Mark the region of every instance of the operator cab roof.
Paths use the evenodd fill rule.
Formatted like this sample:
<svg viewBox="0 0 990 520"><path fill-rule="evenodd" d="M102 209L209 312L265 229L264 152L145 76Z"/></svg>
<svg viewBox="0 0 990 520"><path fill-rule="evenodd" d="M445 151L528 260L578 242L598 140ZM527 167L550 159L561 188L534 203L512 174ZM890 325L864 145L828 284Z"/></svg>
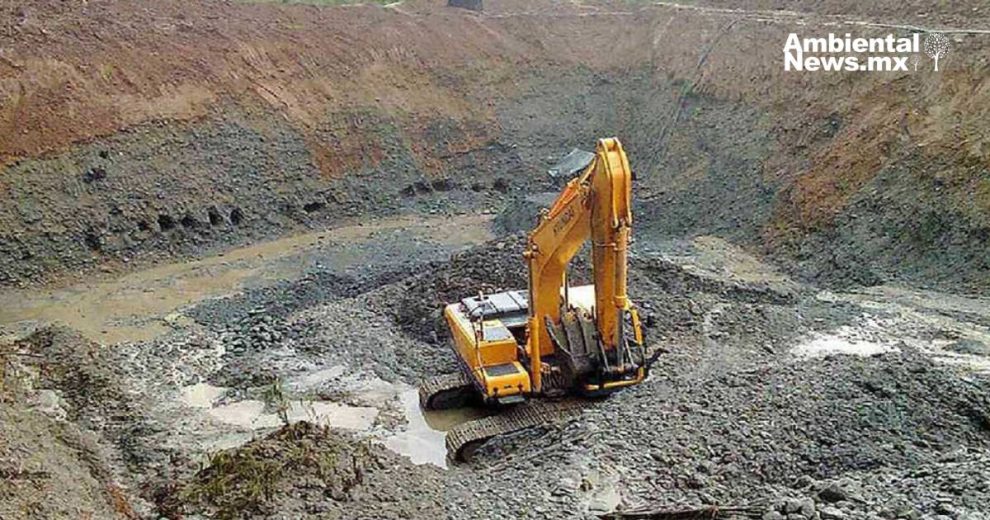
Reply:
<svg viewBox="0 0 990 520"><path fill-rule="evenodd" d="M470 320L474 321L480 318L485 320L498 319L510 326L516 325L519 320L525 321L525 317L528 313L528 291L515 290L498 293L488 294L477 297L465 298L461 300L463 312ZM583 286L572 286L567 293L561 290L561 297L567 296L569 307L580 309L593 315L595 303L595 285L585 285Z"/></svg>
<svg viewBox="0 0 990 520"><path fill-rule="evenodd" d="M470 319L475 320L479 318L489 319L506 317L528 313L528 296L526 291L515 290L461 299L466 312Z"/></svg>

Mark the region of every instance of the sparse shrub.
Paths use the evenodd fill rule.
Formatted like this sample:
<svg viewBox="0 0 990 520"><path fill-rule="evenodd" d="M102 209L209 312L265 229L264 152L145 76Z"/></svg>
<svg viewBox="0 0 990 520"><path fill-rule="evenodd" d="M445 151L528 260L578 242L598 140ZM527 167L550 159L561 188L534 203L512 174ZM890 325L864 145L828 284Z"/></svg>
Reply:
<svg viewBox="0 0 990 520"><path fill-rule="evenodd" d="M269 514L276 510L278 497L291 496L293 487L300 485L312 486L313 482L320 482L321 494L338 501L347 499L352 488L361 484L367 469L374 461L369 441L361 441L334 433L328 428L303 421L283 427L265 438L254 440L243 446L211 454L207 465L186 482L175 487L172 498L177 499L182 510L208 512L215 518L224 519L240 518L252 514Z"/></svg>

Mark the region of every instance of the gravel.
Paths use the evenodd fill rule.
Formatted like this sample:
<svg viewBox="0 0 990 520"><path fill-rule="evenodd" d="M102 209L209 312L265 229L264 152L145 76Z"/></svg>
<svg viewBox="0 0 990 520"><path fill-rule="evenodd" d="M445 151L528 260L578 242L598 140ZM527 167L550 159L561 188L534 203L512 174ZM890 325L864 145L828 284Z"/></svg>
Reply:
<svg viewBox="0 0 990 520"><path fill-rule="evenodd" d="M701 240L670 249L635 250L630 270L632 296L643 311L649 344L659 355L647 382L604 399L590 401L579 419L494 439L482 448L473 462L445 470L415 464L357 436L314 432L316 445L326 442L343 452L368 454L363 479L349 496L319 493L328 487L309 477L282 485L253 513L258 519L278 510L296 517L393 518L591 518L608 513L662 507L741 506L767 519L982 519L990 499L990 381L984 376L946 363L904 341L878 355L797 355L795 348L810 337L888 319L898 307L861 306L834 296L823 298L727 244ZM89 344L67 332L41 332L30 341L37 353L81 367L44 380L64 398L69 417L106 436L126 481L143 496L146 512L208 513L220 506L213 500L190 499L176 490L205 479L194 448L174 441L215 427L194 416L175 419L175 405L160 404L181 387L204 381L228 389L223 399L260 395L272 384L333 366L359 367L358 372L389 382L414 385L421 377L456 370L439 316L443 304L481 289L493 291L524 286L523 237L510 235L441 260L427 254L357 272L315 270L303 278L250 289L232 297L205 302L183 311L196 321L154 341L123 345L84 356ZM275 463L298 449L296 436L264 439L263 459ZM921 321L908 327L892 322L883 333L939 338L937 321ZM586 277L586 263L577 262L574 279Z"/></svg>

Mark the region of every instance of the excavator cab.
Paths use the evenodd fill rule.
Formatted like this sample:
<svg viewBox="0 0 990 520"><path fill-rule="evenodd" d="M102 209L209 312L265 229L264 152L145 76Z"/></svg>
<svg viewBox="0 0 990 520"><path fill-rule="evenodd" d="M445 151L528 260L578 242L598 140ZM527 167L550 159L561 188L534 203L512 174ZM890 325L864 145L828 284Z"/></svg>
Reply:
<svg viewBox="0 0 990 520"><path fill-rule="evenodd" d="M508 291L501 293L464 298L460 302L446 306L444 313L452 334L454 344L463 370L467 371L480 390L485 401L507 404L520 401L531 392L530 378L524 365L520 362L519 353L520 346L525 344L528 309L528 299L524 291Z"/></svg>
<svg viewBox="0 0 990 520"><path fill-rule="evenodd" d="M466 298L447 306L444 311L463 370L470 374L484 401L493 404L510 404L520 402L533 391L527 367L530 360L526 348L528 336L528 300L526 292L516 290ZM593 284L567 288L567 307L560 324L548 323L555 351L542 358L544 394L558 396L572 392L588 395L601 395L639 381L644 358L641 328L635 309L628 309L625 322L628 332L623 339L622 350L604 351L597 342L593 321L595 296Z"/></svg>

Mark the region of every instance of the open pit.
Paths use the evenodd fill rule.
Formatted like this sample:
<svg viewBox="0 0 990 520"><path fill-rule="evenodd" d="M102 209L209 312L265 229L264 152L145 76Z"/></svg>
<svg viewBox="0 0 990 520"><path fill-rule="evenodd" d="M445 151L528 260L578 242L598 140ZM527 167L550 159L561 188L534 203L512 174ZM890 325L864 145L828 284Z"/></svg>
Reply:
<svg viewBox="0 0 990 520"><path fill-rule="evenodd" d="M990 519L990 140L989 9L981 2L706 2L486 0L482 11L450 8L441 0L409 0L391 3L140 0L27 1L0 7L0 254L0 518L686 518L839 519ZM419 411L415 387L425 377L457 371L440 314L441 305L481 291L525 288L524 234L565 180L548 172L568 153L612 134L622 140L637 175L629 292L641 311L656 362L646 383L585 405L579 418L491 440L466 464L446 461L444 431L493 411L474 408L441 413ZM953 46L935 74L927 57L909 72L805 74L784 72L780 52L788 34L817 35L831 31L873 36L944 32ZM574 279L584 277L589 263L577 261Z"/></svg>

